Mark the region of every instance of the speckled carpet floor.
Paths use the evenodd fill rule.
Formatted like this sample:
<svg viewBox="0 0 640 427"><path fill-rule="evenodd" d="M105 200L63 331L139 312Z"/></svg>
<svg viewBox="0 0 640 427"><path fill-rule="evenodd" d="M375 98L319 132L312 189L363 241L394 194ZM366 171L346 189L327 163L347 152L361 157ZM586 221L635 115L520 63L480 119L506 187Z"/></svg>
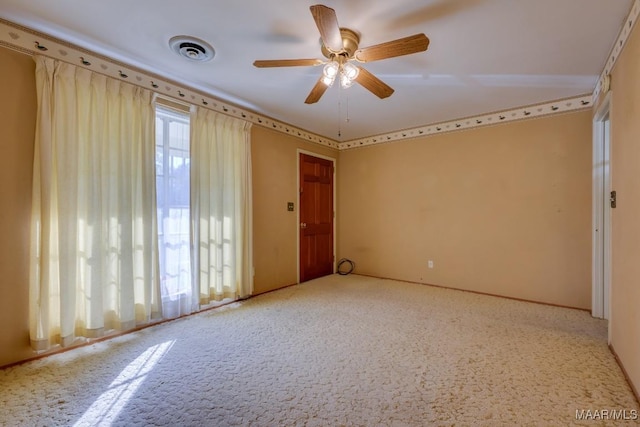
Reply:
<svg viewBox="0 0 640 427"><path fill-rule="evenodd" d="M584 312L387 280L335 275L263 295L252 299L0 371L0 424L6 426L250 426L421 426L425 425L494 426L636 425L638 420L576 420L576 414L601 414L592 411L623 411L627 419L640 408L606 344L606 323Z"/></svg>

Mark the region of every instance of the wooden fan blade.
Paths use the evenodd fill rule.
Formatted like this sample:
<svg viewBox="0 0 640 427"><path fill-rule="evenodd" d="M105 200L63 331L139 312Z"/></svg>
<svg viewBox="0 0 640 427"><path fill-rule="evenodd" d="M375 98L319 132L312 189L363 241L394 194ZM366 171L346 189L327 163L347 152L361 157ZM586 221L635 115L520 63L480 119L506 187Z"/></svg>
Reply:
<svg viewBox="0 0 640 427"><path fill-rule="evenodd" d="M314 66L323 64L323 61L319 59L284 59L282 60L258 60L254 61L253 65L258 68L279 67L306 66Z"/></svg>
<svg viewBox="0 0 640 427"><path fill-rule="evenodd" d="M359 73L355 81L371 92L377 96L382 99L388 97L392 95L395 90L389 86L374 75L363 68L359 67Z"/></svg>
<svg viewBox="0 0 640 427"><path fill-rule="evenodd" d="M424 33L420 33L415 35L380 44L360 49L354 53L354 58L361 62L368 62L395 57L426 51L429 45L429 40Z"/></svg>
<svg viewBox="0 0 640 427"><path fill-rule="evenodd" d="M317 102L322 96L328 87L323 81L321 76L309 94L305 101L306 104L312 104Z"/></svg>
<svg viewBox="0 0 640 427"><path fill-rule="evenodd" d="M310 9L319 31L325 47L334 52L339 52L343 50L343 43L341 34L336 15L335 10L323 5L312 5Z"/></svg>

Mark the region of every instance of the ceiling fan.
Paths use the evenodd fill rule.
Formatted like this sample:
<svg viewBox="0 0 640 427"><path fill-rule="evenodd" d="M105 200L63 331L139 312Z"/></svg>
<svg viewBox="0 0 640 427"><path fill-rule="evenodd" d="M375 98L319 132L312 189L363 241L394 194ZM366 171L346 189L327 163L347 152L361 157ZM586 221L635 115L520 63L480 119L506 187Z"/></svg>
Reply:
<svg viewBox="0 0 640 427"><path fill-rule="evenodd" d="M256 60L253 64L257 68L324 65L323 73L304 102L310 104L316 103L338 77L343 88L351 86L355 81L381 99L390 96L395 90L366 70L353 62L364 63L421 52L427 50L430 40L422 33L364 48L358 46L360 39L358 33L350 29L339 27L335 10L323 5L314 5L309 8L321 35L321 51L327 60L311 59Z"/></svg>

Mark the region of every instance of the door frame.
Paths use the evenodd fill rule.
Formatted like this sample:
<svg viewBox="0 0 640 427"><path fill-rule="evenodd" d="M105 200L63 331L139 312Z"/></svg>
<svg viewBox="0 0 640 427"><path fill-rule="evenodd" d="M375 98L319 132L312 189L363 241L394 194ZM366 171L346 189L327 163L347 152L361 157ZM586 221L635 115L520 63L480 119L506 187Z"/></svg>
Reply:
<svg viewBox="0 0 640 427"><path fill-rule="evenodd" d="M296 204L298 207L296 210L296 277L297 283L300 283L300 185L300 154L303 154L322 159L327 160L332 162L333 170L333 239L333 250L334 256L332 268L332 273L336 273L336 258L337 240L336 236L337 224L337 199L336 195L337 177L337 159L310 151L298 148L296 151L296 188L297 196Z"/></svg>
<svg viewBox="0 0 640 427"><path fill-rule="evenodd" d="M611 315L610 297L611 293L611 242L612 238L611 209L606 206L611 186L611 123L610 119L611 99L611 91L605 97L593 116L593 157L592 182L593 186L592 239L592 317L609 319ZM608 121L608 130L604 123ZM604 136L607 129L609 135Z"/></svg>

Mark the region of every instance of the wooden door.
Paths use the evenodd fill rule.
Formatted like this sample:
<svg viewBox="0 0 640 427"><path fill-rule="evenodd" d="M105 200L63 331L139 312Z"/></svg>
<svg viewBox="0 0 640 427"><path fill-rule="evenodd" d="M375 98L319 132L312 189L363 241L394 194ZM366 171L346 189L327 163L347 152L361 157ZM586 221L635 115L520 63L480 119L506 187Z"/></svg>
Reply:
<svg viewBox="0 0 640 427"><path fill-rule="evenodd" d="M333 229L334 214L333 201L333 161L323 159L300 153L299 170L300 180L300 281L302 282L333 273L334 256Z"/></svg>

